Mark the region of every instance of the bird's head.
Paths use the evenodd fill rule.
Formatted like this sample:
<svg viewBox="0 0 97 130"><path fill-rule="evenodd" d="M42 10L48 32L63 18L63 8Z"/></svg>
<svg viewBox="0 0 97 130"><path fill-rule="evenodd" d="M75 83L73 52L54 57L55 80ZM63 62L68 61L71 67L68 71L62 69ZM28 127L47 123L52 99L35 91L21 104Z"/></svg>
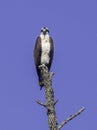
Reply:
<svg viewBox="0 0 97 130"><path fill-rule="evenodd" d="M47 27L42 27L41 29L41 33L44 35L49 34L49 31Z"/></svg>

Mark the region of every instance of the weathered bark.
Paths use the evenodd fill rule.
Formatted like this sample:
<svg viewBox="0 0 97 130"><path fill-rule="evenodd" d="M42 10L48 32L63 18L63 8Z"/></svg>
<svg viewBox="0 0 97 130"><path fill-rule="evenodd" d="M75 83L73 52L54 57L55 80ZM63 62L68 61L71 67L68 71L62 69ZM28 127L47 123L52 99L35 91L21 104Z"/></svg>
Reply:
<svg viewBox="0 0 97 130"><path fill-rule="evenodd" d="M41 69L41 72L43 76L44 81L43 79L43 81L45 93L46 99L46 106L48 119L49 129L52 130L58 130L58 125L56 117L55 106L56 102L55 104L54 97L54 92L52 86L52 79L53 73L51 73L53 72L49 73L47 67L45 66L43 66L39 69Z"/></svg>
<svg viewBox="0 0 97 130"><path fill-rule="evenodd" d="M43 77L42 76L43 80L44 87L43 87L45 91L46 103L47 104L45 104L40 101L36 101L37 103L45 107L47 111L47 115L48 119L49 130L59 130L66 124L71 120L83 112L85 109L84 107L82 108L77 112L69 117L61 123L59 124L61 125L58 125L56 115L55 108L55 104L56 104L58 100L56 101L54 101L54 92L52 86L52 76L55 74L52 72L48 72L48 68L44 65L39 66L40 69Z"/></svg>

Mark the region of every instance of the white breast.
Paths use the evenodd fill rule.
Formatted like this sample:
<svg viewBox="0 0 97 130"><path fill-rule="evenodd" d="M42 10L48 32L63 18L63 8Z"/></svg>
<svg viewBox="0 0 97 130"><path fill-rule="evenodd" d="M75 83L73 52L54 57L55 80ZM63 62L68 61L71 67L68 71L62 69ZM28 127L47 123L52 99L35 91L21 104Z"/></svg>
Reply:
<svg viewBox="0 0 97 130"><path fill-rule="evenodd" d="M43 40L42 38L42 42L41 46L42 44L42 49L41 60L41 64L48 64L50 59L49 57L50 47L49 39L48 38L44 38Z"/></svg>

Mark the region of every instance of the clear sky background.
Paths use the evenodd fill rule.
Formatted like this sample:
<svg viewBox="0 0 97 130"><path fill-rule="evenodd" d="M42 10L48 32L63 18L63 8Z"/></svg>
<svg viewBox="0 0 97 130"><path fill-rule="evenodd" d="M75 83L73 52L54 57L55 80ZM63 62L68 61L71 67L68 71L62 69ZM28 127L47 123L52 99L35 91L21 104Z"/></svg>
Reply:
<svg viewBox="0 0 97 130"><path fill-rule="evenodd" d="M55 74L53 78L53 88L55 92L55 99L60 99L56 106L56 110L58 122L59 123L75 112L79 109L84 106L86 109L81 115L74 119L62 128L62 130L97 130L97 17L96 10L97 6L95 0L59 0L61 1L54 0L50 1L42 0L0 0L0 130L48 130L48 126L47 119L46 110L34 101L38 99L45 102L44 90L40 91L38 84L36 71L33 60L33 49L35 44L36 38L40 33L41 27L46 26L49 28L51 36L52 36L54 41L55 51L53 63L51 69Z"/></svg>

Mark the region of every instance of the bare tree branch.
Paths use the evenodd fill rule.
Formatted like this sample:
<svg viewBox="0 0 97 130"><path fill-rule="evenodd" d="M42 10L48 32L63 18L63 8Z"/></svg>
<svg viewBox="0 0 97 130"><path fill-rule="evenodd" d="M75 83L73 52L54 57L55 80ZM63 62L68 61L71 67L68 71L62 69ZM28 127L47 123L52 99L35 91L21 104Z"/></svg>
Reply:
<svg viewBox="0 0 97 130"><path fill-rule="evenodd" d="M61 123L58 127L60 129L71 120L73 119L80 114L86 109L84 107L82 108L77 112L69 117Z"/></svg>
<svg viewBox="0 0 97 130"><path fill-rule="evenodd" d="M42 106L47 107L45 106L47 105L42 102L38 100L36 100L37 103Z"/></svg>
<svg viewBox="0 0 97 130"><path fill-rule="evenodd" d="M51 72L49 74L48 69L47 67L43 65L42 67L42 65L38 67L40 68L43 78L45 78L43 80L44 88L46 99L46 104L47 114L48 120L49 130L59 130L58 128L57 117L56 119L55 105L57 102L58 101L54 101L54 92L52 86L52 78L54 74L55 73Z"/></svg>
<svg viewBox="0 0 97 130"><path fill-rule="evenodd" d="M59 130L67 123L71 120L73 119L84 111L85 109L84 107L82 108L77 112L69 117L65 120L58 126L56 115L55 106L58 101L57 99L55 102L54 97L54 93L52 85L52 78L54 74L53 72L48 72L48 68L44 65L39 66L40 69L43 77L43 82L44 86L43 86L44 88L46 100L46 103L45 104L40 101L36 101L37 103L45 107L47 111L47 115L48 119L49 130Z"/></svg>
<svg viewBox="0 0 97 130"><path fill-rule="evenodd" d="M59 100L58 98L54 103L55 106L56 104Z"/></svg>

